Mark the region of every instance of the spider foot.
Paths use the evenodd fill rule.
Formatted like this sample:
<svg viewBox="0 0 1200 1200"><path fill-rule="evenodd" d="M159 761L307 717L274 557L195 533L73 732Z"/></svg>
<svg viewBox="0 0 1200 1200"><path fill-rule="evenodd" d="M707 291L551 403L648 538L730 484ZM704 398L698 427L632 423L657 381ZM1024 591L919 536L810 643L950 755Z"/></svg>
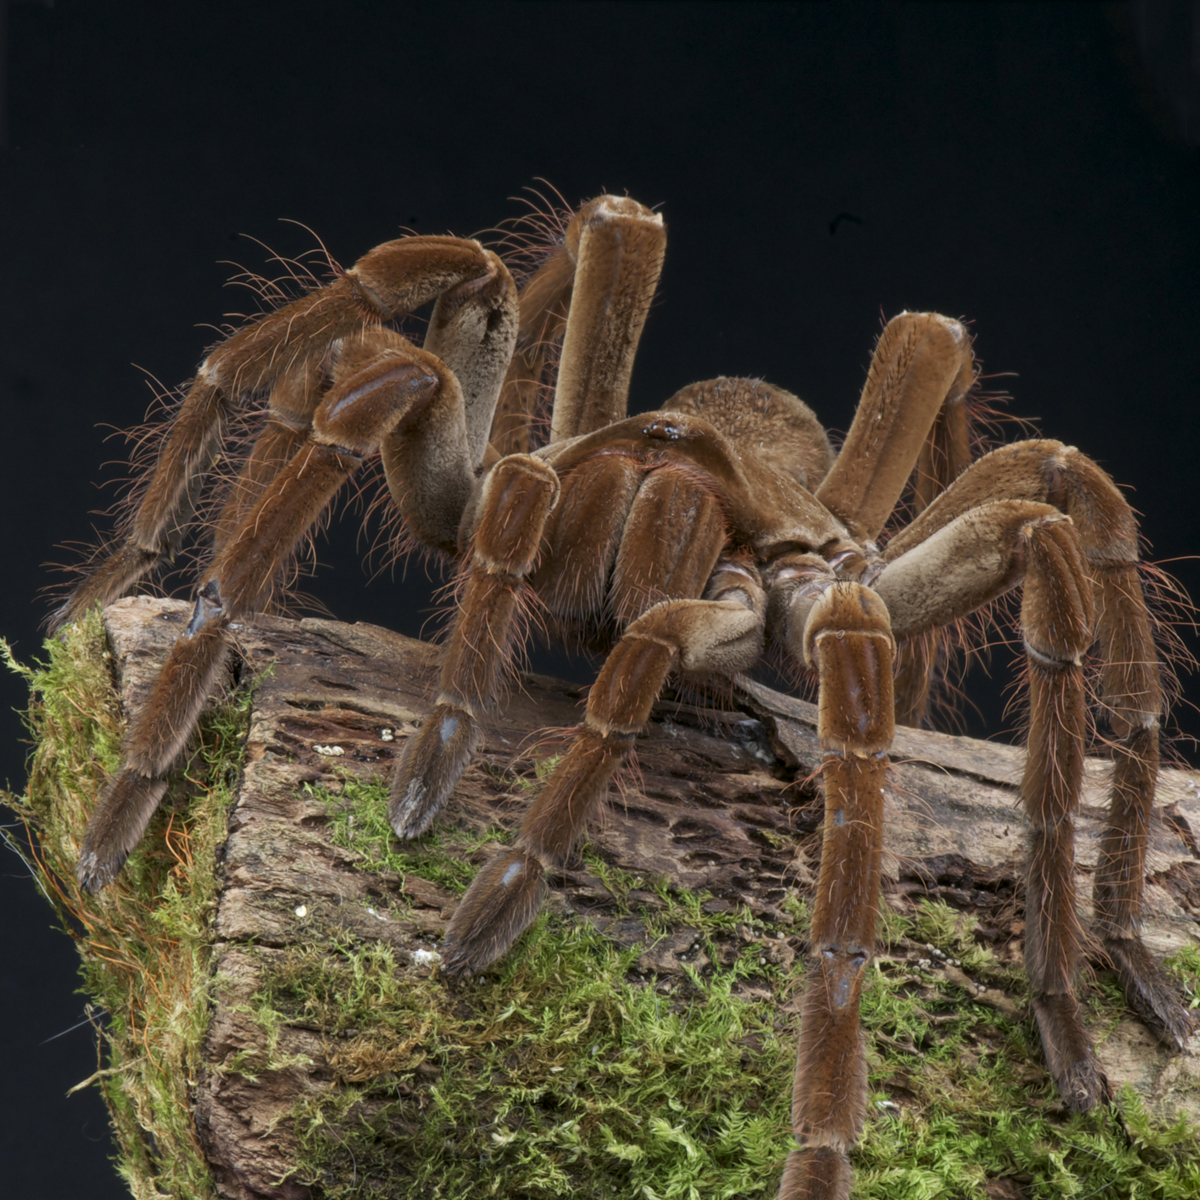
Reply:
<svg viewBox="0 0 1200 1200"><path fill-rule="evenodd" d="M1104 950L1111 965L1117 971L1120 983L1128 1004L1162 1043L1173 1049L1182 1050L1189 1037L1196 1031L1197 1022L1185 1007L1179 994L1159 964L1139 939L1114 937L1104 939Z"/></svg>
<svg viewBox="0 0 1200 1200"><path fill-rule="evenodd" d="M421 729L406 742L394 775L389 805L389 821L399 837L412 840L424 833L446 802L470 760L479 741L478 725L469 713L452 705L442 703L437 705Z"/></svg>
<svg viewBox="0 0 1200 1200"><path fill-rule="evenodd" d="M480 872L461 902L450 923L442 950L442 973L450 975L470 974L483 969L506 952L536 917L545 896L544 869L539 859L519 848L513 848L496 855Z"/></svg>
<svg viewBox="0 0 1200 1200"><path fill-rule="evenodd" d="M1094 1053L1090 1039L1083 1025L1077 1000L1071 995L1054 994L1033 997L1032 1005L1038 1024L1046 1063L1061 1098L1070 1112L1085 1112L1112 1099L1111 1087Z"/></svg>
<svg viewBox="0 0 1200 1200"><path fill-rule="evenodd" d="M831 1146L813 1146L794 1150L788 1156L779 1192L779 1200L849 1200L852 1172L845 1153Z"/></svg>
<svg viewBox="0 0 1200 1200"><path fill-rule="evenodd" d="M166 780L142 775L137 770L125 769L118 775L94 811L86 832L76 868L77 879L84 890L95 894L115 879L129 854L138 843L167 788Z"/></svg>

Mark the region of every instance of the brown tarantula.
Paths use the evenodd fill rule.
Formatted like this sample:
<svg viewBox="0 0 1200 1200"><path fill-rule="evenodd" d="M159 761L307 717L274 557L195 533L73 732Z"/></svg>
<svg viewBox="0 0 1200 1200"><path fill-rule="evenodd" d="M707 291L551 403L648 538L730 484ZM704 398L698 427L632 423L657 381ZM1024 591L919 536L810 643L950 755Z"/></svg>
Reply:
<svg viewBox="0 0 1200 1200"><path fill-rule="evenodd" d="M1160 669L1138 571L1138 535L1133 512L1107 474L1076 449L1048 439L1005 444L972 463L965 398L976 380L970 339L961 323L933 313L901 313L883 329L850 433L837 455L813 413L793 395L758 381L722 378L685 387L655 413L626 417L630 369L662 264L666 231L660 216L631 200L601 195L575 212L559 245L519 293L502 258L471 240L413 235L376 247L336 279L235 332L208 353L186 395L122 545L93 571L56 615L61 622L122 595L174 553L233 414L252 396L269 396L269 417L215 522L213 557L196 590L195 608L128 735L122 768L99 801L80 851L79 880L92 891L111 881L142 834L231 650L227 627L266 606L283 564L363 460L380 454L391 495L411 539L463 562L465 576L433 713L404 746L393 780L389 817L399 837L419 837L446 802L480 741L480 725L513 657L519 609L535 596L554 638L606 653L580 728L525 818L517 841L484 866L451 920L441 959L445 975L475 973L506 952L540 909L546 873L561 865L670 676L731 677L754 667L770 643L818 680L826 817L793 1106L797 1145L786 1158L781 1197L848 1195L848 1155L864 1120L867 1070L857 1011L877 928L884 782L895 721L916 722L926 710L936 632L1019 586L1031 715L1021 796L1032 828L1024 956L1048 1067L1069 1109L1088 1110L1109 1095L1073 993L1080 957L1073 888L1073 817L1080 795L1086 724L1085 653L1099 643L1102 701L1114 734L1111 814L1094 887L1097 930L1132 1005L1165 1043L1183 1044L1192 1023L1137 933L1162 707ZM528 418L561 339L548 444L526 453ZM386 324L432 300L435 307L421 348ZM916 516L880 548L878 539L916 471Z"/></svg>

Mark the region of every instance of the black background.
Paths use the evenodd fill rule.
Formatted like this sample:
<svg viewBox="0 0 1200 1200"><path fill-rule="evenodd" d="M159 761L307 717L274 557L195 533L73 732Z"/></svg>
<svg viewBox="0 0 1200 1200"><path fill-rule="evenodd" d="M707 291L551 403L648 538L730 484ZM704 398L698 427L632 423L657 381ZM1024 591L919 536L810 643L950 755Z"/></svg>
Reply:
<svg viewBox="0 0 1200 1200"><path fill-rule="evenodd" d="M229 259L262 268L265 255L245 234L293 255L313 246L312 236L278 218L306 223L344 265L402 228L470 235L522 210L512 198L542 176L574 203L607 188L661 207L670 229L667 265L635 374L633 407L651 409L684 383L722 373L761 375L804 396L834 429L847 427L882 315L929 307L973 321L979 357L1019 414L1094 456L1132 491L1157 559L1180 559L1196 547L1197 381L1200 370L1200 116L1188 57L1200 58L1200 12L1194 5L916 5L350 4L291 3L10 3L7 8L5 147L0 153L0 364L4 506L0 628L24 658L36 654L55 545L92 538L88 511L106 504L101 464L124 453L99 427L137 424L151 398L133 362L172 385L189 376L221 315L253 304L223 287ZM96 1068L92 1033L80 1021L71 945L48 930L47 911L14 855L0 856L0 1184L8 1196L120 1196L102 1106L94 1091L64 1100L66 1088ZM408 571L417 591L367 579L348 523L321 552L326 566L311 587L337 615L419 632L430 600L420 568ZM1 778L21 784L20 688L4 680ZM1200 596L1200 570L1186 561L1171 567Z"/></svg>

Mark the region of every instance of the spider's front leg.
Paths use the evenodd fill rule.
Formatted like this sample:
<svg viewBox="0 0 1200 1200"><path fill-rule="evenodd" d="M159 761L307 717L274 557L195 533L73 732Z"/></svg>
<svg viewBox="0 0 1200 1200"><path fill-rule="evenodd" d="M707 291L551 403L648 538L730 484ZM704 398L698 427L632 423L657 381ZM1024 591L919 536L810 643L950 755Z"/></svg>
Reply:
<svg viewBox="0 0 1200 1200"><path fill-rule="evenodd" d="M462 388L447 362L455 362L470 380L472 366L491 362L490 403L495 405L515 333L516 295L509 273L495 256L486 286L469 283L447 305L455 313L441 345L446 361L381 331L343 340L333 348L334 383L313 414L312 433L272 479L221 548L199 585L193 618L174 646L127 735L121 769L96 806L86 832L77 869L80 884L93 892L111 882L140 838L166 789L166 778L193 733L202 708L215 688L229 653L227 626L267 606L281 566L365 457L412 442L426 467L415 476L405 503L430 506L424 517L431 540L447 528L457 529L457 516L474 481L473 447L467 433L469 415Z"/></svg>
<svg viewBox="0 0 1200 1200"><path fill-rule="evenodd" d="M845 1200L852 1179L848 1153L860 1136L865 1115L867 1070L864 1041L859 1027L859 999L873 953L878 911L882 846L883 787L894 729L893 664L895 648L886 607L870 589L849 582L830 585L811 607L803 632L804 657L819 675L818 730L825 758L821 772L825 801L823 846L810 941L812 960L806 984L792 1108L793 1123L799 1146L788 1155L779 1200Z"/></svg>
<svg viewBox="0 0 1200 1200"><path fill-rule="evenodd" d="M447 974L467 974L482 969L505 953L536 916L544 897L546 872L564 864L592 808L635 741L670 672L727 676L749 669L761 655L764 601L756 576L743 568L729 563L714 572L707 599L662 601L633 622L612 651L589 695L584 724L523 821L515 846L496 855L481 870L451 920L444 947L442 969Z"/></svg>
<svg viewBox="0 0 1200 1200"><path fill-rule="evenodd" d="M389 819L398 836L412 839L424 832L448 799L478 745L484 706L502 690L510 663L521 606L530 602L527 579L539 555L547 519L559 496L559 481L553 469L535 457L519 454L504 458L486 478L477 506L483 513L475 532L471 568L445 655L435 707L418 732L406 740L392 780Z"/></svg>

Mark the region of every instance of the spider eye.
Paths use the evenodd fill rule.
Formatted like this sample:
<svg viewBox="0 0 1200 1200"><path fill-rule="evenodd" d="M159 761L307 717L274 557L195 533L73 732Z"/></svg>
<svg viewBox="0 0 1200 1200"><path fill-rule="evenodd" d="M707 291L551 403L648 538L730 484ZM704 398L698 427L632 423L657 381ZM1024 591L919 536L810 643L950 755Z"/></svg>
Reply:
<svg viewBox="0 0 1200 1200"><path fill-rule="evenodd" d="M642 432L644 436L661 440L675 441L680 439L683 435L682 429L673 423L665 421L655 421L643 427Z"/></svg>

